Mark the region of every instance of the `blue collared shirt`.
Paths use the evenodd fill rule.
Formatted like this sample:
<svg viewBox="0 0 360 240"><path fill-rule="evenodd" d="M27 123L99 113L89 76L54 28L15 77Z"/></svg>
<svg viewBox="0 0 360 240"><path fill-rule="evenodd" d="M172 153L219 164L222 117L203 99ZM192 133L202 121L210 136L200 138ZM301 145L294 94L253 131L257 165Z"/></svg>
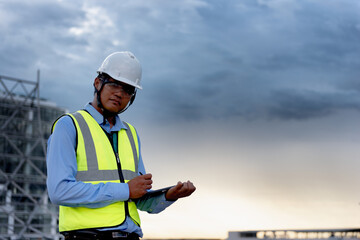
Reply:
<svg viewBox="0 0 360 240"><path fill-rule="evenodd" d="M77 165L75 148L76 144L76 130L70 116L59 118L53 133L48 139L47 154L47 175L48 173L47 183L48 193L51 201L55 204L64 206L75 207L100 208L117 201L125 201L129 200L129 187L127 183L111 183L113 182L94 184L76 181ZM150 200L138 201L137 206L138 210L146 211L150 213L158 213L162 211L173 203L173 201L166 201L164 194ZM108 120L103 125L103 117L91 104L87 104L85 108L105 131L109 133L119 131L126 128L118 116L116 116L115 126L110 127ZM128 216L125 222L119 226L114 228L100 229L103 230L118 230L137 233L141 237L143 236L141 228L134 223ZM140 151L139 160L138 171L145 174L145 170ZM140 147L140 138L139 141L139 149Z"/></svg>

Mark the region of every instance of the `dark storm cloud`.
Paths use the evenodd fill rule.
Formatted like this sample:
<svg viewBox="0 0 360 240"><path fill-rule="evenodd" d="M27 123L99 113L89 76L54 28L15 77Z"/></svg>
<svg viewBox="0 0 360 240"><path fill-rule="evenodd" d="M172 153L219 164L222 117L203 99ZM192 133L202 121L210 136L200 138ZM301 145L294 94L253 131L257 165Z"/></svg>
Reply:
<svg viewBox="0 0 360 240"><path fill-rule="evenodd" d="M12 24L12 28L14 32L25 27L23 25L28 26L32 29L40 28L40 25L44 27L49 26L55 27L57 26L61 27L67 26L71 26L71 21L76 20L78 13L81 17L81 12L73 8L70 8L65 5L58 2L39 2L35 1L31 2L26 2L12 1L5 5L4 6L3 11L7 11L11 12L11 14L19 17Z"/></svg>
<svg viewBox="0 0 360 240"><path fill-rule="evenodd" d="M341 82L338 85L339 89L343 89L347 91L356 91L360 96L360 79L359 81L360 72L353 72L356 73L353 77L350 77L347 81Z"/></svg>
<svg viewBox="0 0 360 240"><path fill-rule="evenodd" d="M341 94L331 93L341 86L358 86L352 76L359 74L360 62L356 56L360 56L360 19L357 13L359 6L353 1L347 1L342 4L332 1L328 4L324 2L294 1L292 6L278 4L274 1L253 1L232 5L231 9L226 4L212 3L211 7L199 9L200 15L208 20L205 29L212 30L206 33L197 46L197 51L188 51L186 55L192 57L189 62L184 63L187 67L187 72L191 72L191 83L184 83L185 88L168 87L165 92L172 97L165 101L161 98L158 104L165 104L171 116L177 118L222 118L241 117L258 118L305 119L328 115L343 109L358 110L358 101L350 87ZM185 82L180 77L173 76L174 81ZM202 64L204 54L208 65ZM227 16L221 16L225 11ZM322 78L316 78L320 73ZM282 89L288 89L286 94ZM217 44L213 44L215 38Z"/></svg>
<svg viewBox="0 0 360 240"><path fill-rule="evenodd" d="M323 117L327 116L335 112L343 110L360 110L360 95L354 92L352 93L343 92L333 93L324 93L313 91L303 91L283 90L274 92L271 105L273 106L269 108L269 116L276 118L297 120Z"/></svg>
<svg viewBox="0 0 360 240"><path fill-rule="evenodd" d="M360 71L360 26L359 3L355 0L333 1L274 1L252 0L240 1L230 0L224 1L204 0L173 2L159 0L152 2L138 1L108 1L100 3L96 1L69 2L63 1L48 2L44 1L13 1L1 4L0 31L5 33L1 39L0 74L25 77L40 68L45 78L43 85L49 89L43 95L65 107L75 110L86 102L91 94L91 83L101 62L110 52L121 50L131 50L142 62L144 91L139 92L136 105L139 114L148 111L149 116L166 120L172 119L199 120L211 118L230 118L234 117L259 118L303 119L330 114L341 108L357 110L358 99L353 96L354 88L359 89L358 78ZM77 92L71 100L60 95L58 89L78 89L90 89L89 93ZM334 96L337 89L342 93Z"/></svg>
<svg viewBox="0 0 360 240"><path fill-rule="evenodd" d="M1 4L2 21L4 23L0 25L0 30L4 33L2 38L0 48L1 54L0 58L1 64L0 70L2 74L17 72L19 76L23 77L30 72L35 72L37 68L44 68L44 65L53 66L59 63L59 52L68 44L74 45L79 44L83 44L83 42L69 36L67 29L82 16L82 12L75 8L71 8L64 4L57 2L48 2L34 1L30 2L22 1L11 1Z"/></svg>
<svg viewBox="0 0 360 240"><path fill-rule="evenodd" d="M212 74L206 74L194 84L193 83L179 84L168 84L164 86L158 86L156 93L152 98L153 100L156 95L157 97L157 106L162 106L163 110L170 113L168 117L172 117L180 119L193 120L202 120L208 117L219 117L218 114L222 114L224 110L222 107L224 107L223 103L229 100L225 99L230 91L232 96L231 87L237 82L233 80L235 76L229 71L219 71ZM178 77L177 81L181 82L182 80Z"/></svg>

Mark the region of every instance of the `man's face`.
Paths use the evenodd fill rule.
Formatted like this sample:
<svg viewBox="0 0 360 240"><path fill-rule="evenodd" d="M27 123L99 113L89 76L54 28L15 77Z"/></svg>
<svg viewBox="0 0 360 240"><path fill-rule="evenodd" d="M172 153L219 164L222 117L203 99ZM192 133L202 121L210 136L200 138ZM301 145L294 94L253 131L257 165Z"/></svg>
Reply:
<svg viewBox="0 0 360 240"><path fill-rule="evenodd" d="M104 108L108 111L117 114L127 106L130 100L133 95L134 91L135 88L133 87L110 78L104 82L101 82L101 80L95 81L95 87L99 90L101 86L101 84L104 84L103 88L100 94L101 102Z"/></svg>

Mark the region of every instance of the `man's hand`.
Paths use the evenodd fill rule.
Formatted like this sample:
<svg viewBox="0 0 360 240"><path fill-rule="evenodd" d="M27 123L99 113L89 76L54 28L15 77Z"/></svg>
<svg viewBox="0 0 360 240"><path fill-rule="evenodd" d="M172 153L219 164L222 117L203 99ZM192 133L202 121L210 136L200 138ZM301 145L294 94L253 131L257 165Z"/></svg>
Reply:
<svg viewBox="0 0 360 240"><path fill-rule="evenodd" d="M141 197L147 193L147 190L152 188L152 185L151 185L153 181L151 180L152 176L150 173L144 175L138 176L129 181L128 183L130 194L129 198L132 199L140 198Z"/></svg>
<svg viewBox="0 0 360 240"><path fill-rule="evenodd" d="M183 183L182 182L178 182L177 185L176 185L168 190L165 196L167 200L174 201L180 198L186 197L191 195L196 189L192 182L188 181Z"/></svg>

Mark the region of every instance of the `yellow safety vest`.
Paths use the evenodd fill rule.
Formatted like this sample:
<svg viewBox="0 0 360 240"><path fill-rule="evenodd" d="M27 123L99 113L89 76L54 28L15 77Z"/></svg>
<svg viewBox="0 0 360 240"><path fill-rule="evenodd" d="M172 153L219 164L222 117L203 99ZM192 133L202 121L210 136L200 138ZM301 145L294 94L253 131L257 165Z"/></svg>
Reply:
<svg viewBox="0 0 360 240"><path fill-rule="evenodd" d="M106 134L93 117L87 111L81 110L71 114L67 114L73 119L77 133L77 146L76 150L77 166L77 171L76 180L94 184L112 182L125 183L137 176L139 157L139 147L138 140L135 128L131 125L124 122L127 129L122 129L118 132L117 145L118 153L115 152ZM140 227L140 218L135 203L131 201L120 201L101 208L71 207L59 206L59 232L75 230L94 228L114 227L122 224L128 215ZM54 130L56 122L53 127Z"/></svg>

